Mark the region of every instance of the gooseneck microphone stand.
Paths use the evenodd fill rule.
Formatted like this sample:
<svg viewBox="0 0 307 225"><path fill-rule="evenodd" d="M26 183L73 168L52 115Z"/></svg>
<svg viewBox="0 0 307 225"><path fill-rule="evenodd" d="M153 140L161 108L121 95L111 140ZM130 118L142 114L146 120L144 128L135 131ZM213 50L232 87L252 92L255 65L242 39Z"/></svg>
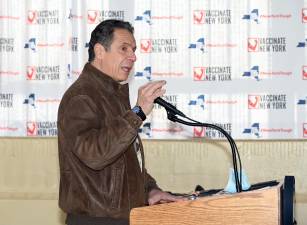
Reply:
<svg viewBox="0 0 307 225"><path fill-rule="evenodd" d="M234 171L236 188L237 192L242 192L242 182L241 184L242 178L242 168L240 156L235 142L231 136L223 129L220 127L213 124L206 123L202 123L192 119L186 116L181 112L179 111L181 113L175 113L173 109L171 109L176 107L168 103L168 107L165 107L167 114L167 118L171 121L180 123L189 126L206 127L211 128L217 130L223 134L227 139L231 147L232 156L232 160ZM176 114L188 120L190 121L183 120L177 117ZM239 162L239 172L238 174L237 158ZM157 103L156 100L155 103Z"/></svg>

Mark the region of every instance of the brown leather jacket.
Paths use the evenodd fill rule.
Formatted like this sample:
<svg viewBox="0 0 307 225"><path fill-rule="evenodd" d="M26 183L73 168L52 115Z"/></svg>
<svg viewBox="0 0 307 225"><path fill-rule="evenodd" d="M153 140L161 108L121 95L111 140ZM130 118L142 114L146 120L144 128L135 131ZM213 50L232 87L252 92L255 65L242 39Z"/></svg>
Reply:
<svg viewBox="0 0 307 225"><path fill-rule="evenodd" d="M60 173L59 207L68 213L86 215L96 217L128 218L131 208L147 205L148 191L154 188L158 188L154 179L145 171L144 164L143 147L141 147L143 165L141 170L133 144L138 136L138 128L142 125L142 121L130 108L128 84L122 86L87 62L78 80L65 92L59 107L58 116L58 138Z"/></svg>

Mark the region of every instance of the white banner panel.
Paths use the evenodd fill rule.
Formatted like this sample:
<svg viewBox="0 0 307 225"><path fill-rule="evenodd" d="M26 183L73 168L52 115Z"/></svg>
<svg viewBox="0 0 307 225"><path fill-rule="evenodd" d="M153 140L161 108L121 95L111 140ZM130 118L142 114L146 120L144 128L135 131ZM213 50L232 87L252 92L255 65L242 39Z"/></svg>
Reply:
<svg viewBox="0 0 307 225"><path fill-rule="evenodd" d="M154 0L115 1L71 0L64 1L56 0L30 0L26 1L4 0L0 2L0 136L57 136L56 122L58 105L64 92L79 76L88 58L87 52L90 33L99 22L112 18L127 20L134 24L138 59L130 78L131 104L135 104L138 87L148 81L163 79L167 81L165 99L176 106L188 116L196 120L217 125L223 128L236 139L307 139L307 70L306 51L307 1L291 0L280 1L250 0L229 1L225 0L196 0L186 1ZM153 112L144 123L140 130L141 137L152 139L180 139L205 137L215 139L225 138L218 132L209 128L191 127L170 122L164 109L155 104Z"/></svg>

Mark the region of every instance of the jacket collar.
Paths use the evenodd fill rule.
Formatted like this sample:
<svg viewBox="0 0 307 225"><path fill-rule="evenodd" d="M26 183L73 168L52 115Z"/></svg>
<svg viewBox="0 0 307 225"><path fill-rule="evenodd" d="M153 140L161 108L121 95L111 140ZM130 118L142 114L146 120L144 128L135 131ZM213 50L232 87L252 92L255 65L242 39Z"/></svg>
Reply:
<svg viewBox="0 0 307 225"><path fill-rule="evenodd" d="M89 63L86 63L82 72L83 75L89 76L94 79L101 88L110 92L115 92L119 91L123 89L127 89L128 84L125 84L123 85L118 82L114 80L109 76L104 73L92 65L88 62Z"/></svg>

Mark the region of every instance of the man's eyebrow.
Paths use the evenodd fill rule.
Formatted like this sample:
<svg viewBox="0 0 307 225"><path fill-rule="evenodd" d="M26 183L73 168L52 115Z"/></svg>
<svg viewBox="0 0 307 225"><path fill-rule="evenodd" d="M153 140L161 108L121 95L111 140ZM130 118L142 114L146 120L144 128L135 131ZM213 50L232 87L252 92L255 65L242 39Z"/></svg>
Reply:
<svg viewBox="0 0 307 225"><path fill-rule="evenodd" d="M128 43L129 42L124 42L121 44L126 45L127 45L133 48L133 50L136 50L137 49L136 45Z"/></svg>
<svg viewBox="0 0 307 225"><path fill-rule="evenodd" d="M134 46L134 44L131 44L127 42L123 42L122 44L129 45L130 46Z"/></svg>

